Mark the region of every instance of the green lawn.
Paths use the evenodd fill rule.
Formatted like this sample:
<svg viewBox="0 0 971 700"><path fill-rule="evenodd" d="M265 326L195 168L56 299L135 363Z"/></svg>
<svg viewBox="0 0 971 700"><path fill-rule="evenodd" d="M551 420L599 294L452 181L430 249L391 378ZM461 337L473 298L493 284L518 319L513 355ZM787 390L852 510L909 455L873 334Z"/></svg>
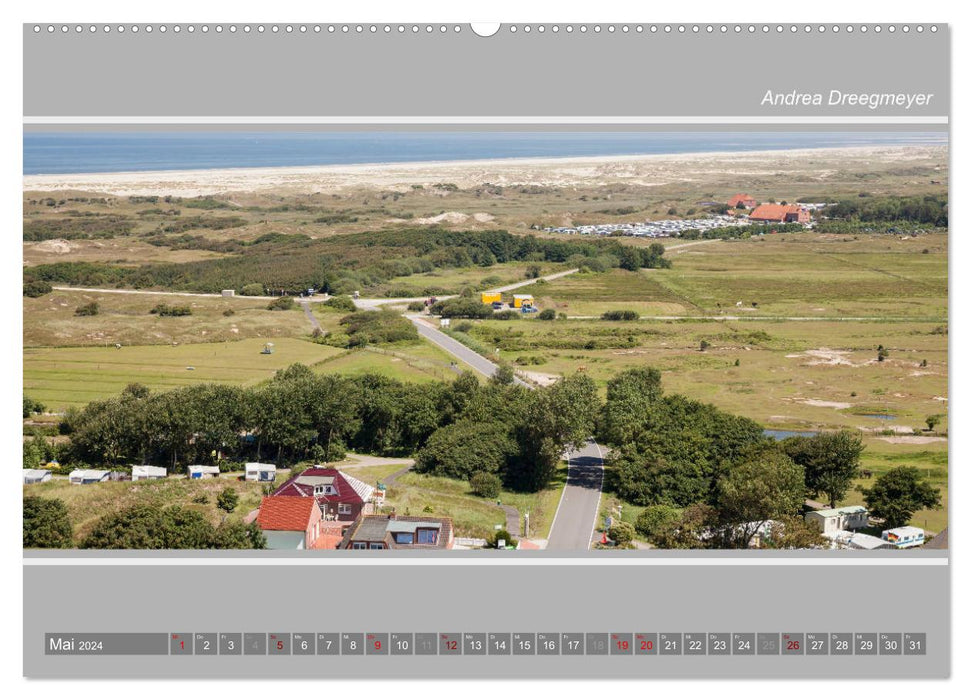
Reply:
<svg viewBox="0 0 971 700"><path fill-rule="evenodd" d="M267 355L261 353L265 339L252 339L220 343L200 343L174 346L153 345L114 347L24 348L24 392L55 411L116 395L129 383L139 382L156 391L197 383L212 382L250 386L271 378L276 371L297 362L312 365L345 352L331 347L293 338L272 338L274 353Z"/></svg>
<svg viewBox="0 0 971 700"><path fill-rule="evenodd" d="M388 504L397 507L399 513L418 515L424 512L453 518L457 535L471 537L486 537L492 533L496 524L505 524L505 513L494 500L480 498L471 493L467 482L462 480L412 473L408 473L398 479L388 492ZM498 499L501 503L518 508L521 515L528 511L530 515L530 537L541 539L547 538L566 480L567 468L564 462L560 467L550 487L538 493L521 493L502 491Z"/></svg>
<svg viewBox="0 0 971 700"><path fill-rule="evenodd" d="M423 341L415 344L379 348L371 347L350 351L328 358L314 366L314 370L324 373L333 373L353 376L367 373L378 374L402 381L419 382L450 381L458 375L449 368L451 356Z"/></svg>

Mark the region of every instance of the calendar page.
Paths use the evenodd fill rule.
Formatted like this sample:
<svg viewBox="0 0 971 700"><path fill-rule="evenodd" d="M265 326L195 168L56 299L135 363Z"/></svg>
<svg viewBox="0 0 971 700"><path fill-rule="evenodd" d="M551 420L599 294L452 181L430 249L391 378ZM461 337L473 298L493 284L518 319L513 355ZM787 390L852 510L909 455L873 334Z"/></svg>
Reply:
<svg viewBox="0 0 971 700"><path fill-rule="evenodd" d="M165 22L152 24L30 23L23 25L23 483L24 675L33 678L942 678L950 675L948 328L950 44L947 24L717 23L374 24Z"/></svg>

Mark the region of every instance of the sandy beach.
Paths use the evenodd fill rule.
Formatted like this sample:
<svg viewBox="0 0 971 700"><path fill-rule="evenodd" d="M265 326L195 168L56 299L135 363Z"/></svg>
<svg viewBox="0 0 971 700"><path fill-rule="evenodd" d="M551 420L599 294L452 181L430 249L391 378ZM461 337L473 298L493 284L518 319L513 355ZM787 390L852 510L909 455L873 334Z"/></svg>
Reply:
<svg viewBox="0 0 971 700"><path fill-rule="evenodd" d="M714 173L743 177L766 176L795 166L813 170L820 179L842 167L841 161L851 159L863 164L904 163L947 158L947 147L936 145L885 145L877 146L760 151L553 158L536 158L295 167L41 175L23 176L24 192L80 191L118 196L172 195L190 197L240 192L260 192L301 193L334 192L361 187L370 187L404 191L415 185L449 182L464 188L486 183L505 186L520 185L563 187L623 182L634 185L653 186L704 179Z"/></svg>

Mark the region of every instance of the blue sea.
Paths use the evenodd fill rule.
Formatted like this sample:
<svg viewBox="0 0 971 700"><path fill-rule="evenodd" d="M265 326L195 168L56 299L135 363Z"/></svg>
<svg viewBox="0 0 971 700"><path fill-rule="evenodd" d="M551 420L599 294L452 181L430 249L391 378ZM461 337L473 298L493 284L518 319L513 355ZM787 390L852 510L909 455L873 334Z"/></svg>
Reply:
<svg viewBox="0 0 971 700"><path fill-rule="evenodd" d="M947 144L947 134L930 132L761 132L745 133L723 132L599 132L283 132L279 131L217 132L137 132L24 132L23 137L23 175L238 168L465 160L531 157L562 157L692 153L718 151L731 152L893 144Z"/></svg>

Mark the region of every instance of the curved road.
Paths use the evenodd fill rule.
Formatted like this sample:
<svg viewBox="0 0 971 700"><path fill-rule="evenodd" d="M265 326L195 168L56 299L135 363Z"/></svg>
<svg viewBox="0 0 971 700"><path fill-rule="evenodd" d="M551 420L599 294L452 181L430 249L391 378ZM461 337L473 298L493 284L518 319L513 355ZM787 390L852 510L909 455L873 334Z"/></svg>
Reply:
<svg viewBox="0 0 971 700"><path fill-rule="evenodd" d="M565 551L586 550L590 548L598 515L603 482L603 456L598 444L592 439L579 450L568 455L568 478L555 514L546 549ZM416 315L407 315L421 336L459 359L485 376L493 376L498 366L436 328L431 323ZM515 381L523 386L533 388L517 377Z"/></svg>

